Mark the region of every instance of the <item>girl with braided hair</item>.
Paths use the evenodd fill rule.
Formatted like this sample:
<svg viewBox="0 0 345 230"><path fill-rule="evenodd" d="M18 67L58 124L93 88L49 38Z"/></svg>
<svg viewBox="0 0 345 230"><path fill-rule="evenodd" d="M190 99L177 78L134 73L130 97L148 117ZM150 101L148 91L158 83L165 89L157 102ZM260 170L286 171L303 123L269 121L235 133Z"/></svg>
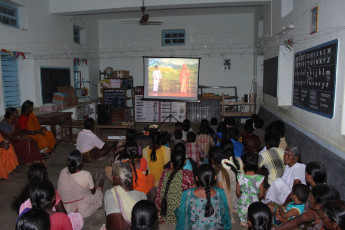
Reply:
<svg viewBox="0 0 345 230"><path fill-rule="evenodd" d="M155 130L155 131L150 132L150 141L149 146L143 149L143 158L147 159L148 167L148 173L152 174L155 178L155 184L158 185L159 180L164 169L164 165L170 161L170 148L165 146L160 146L161 136L159 132Z"/></svg>
<svg viewBox="0 0 345 230"><path fill-rule="evenodd" d="M194 185L194 180L192 171L182 169L186 161L186 149L184 144L179 143L174 146L171 157L171 167L164 170L160 179L155 202L158 212L159 219L159 223L164 224L176 224L176 220L174 211L179 205L183 191L190 188Z"/></svg>
<svg viewBox="0 0 345 230"><path fill-rule="evenodd" d="M133 141L128 141L125 145L126 159L128 159L127 163L130 163L133 169L133 189L148 194L150 190L154 187L155 179L153 175L151 174L146 175L147 167L147 162L145 158L140 158L138 149L138 145Z"/></svg>
<svg viewBox="0 0 345 230"><path fill-rule="evenodd" d="M199 187L187 190L183 192L181 200L181 205L177 212L177 217L178 223L175 230L194 229L204 229L208 230L213 229L224 229L226 230L231 229L231 219L228 207L227 199L225 195L224 190L212 185L214 184L216 178L214 168L208 164L204 164L199 167L196 177L196 181Z"/></svg>
<svg viewBox="0 0 345 230"><path fill-rule="evenodd" d="M270 210L268 206L265 204L261 202L254 202L249 206L248 211L248 229L253 230L271 230L272 220L272 215Z"/></svg>

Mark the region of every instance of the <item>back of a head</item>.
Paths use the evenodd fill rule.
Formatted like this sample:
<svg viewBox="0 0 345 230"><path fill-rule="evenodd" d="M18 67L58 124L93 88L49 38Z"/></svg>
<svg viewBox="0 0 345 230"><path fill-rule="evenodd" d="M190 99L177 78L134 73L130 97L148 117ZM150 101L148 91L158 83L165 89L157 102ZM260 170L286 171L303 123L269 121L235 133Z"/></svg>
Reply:
<svg viewBox="0 0 345 230"><path fill-rule="evenodd" d="M153 144L158 144L160 143L161 135L158 131L154 130L150 132L150 137L152 145Z"/></svg>
<svg viewBox="0 0 345 230"><path fill-rule="evenodd" d="M236 122L234 118L230 117L225 117L224 120L224 124L228 126L235 126L236 124Z"/></svg>
<svg viewBox="0 0 345 230"><path fill-rule="evenodd" d="M275 148L279 147L280 141L280 136L276 133L266 133L265 138L265 142L267 146L267 142L271 148L272 148L276 147Z"/></svg>
<svg viewBox="0 0 345 230"><path fill-rule="evenodd" d="M221 164L221 161L226 158L226 154L225 156L223 149L221 147L215 146L213 147L209 150L209 154L210 162L212 161L216 164Z"/></svg>
<svg viewBox="0 0 345 230"><path fill-rule="evenodd" d="M209 126L209 121L206 119L202 119L200 123L201 126Z"/></svg>
<svg viewBox="0 0 345 230"><path fill-rule="evenodd" d="M55 190L53 185L50 181L46 180L42 180L42 181L38 183L31 187L30 192L30 199L32 206L37 208L48 209L52 207L53 205L51 201L52 201L55 196Z"/></svg>
<svg viewBox="0 0 345 230"><path fill-rule="evenodd" d="M306 166L306 170L307 174L312 176L313 180L316 184L321 184L326 183L327 179L327 176L326 169L323 163L316 161L312 161L314 162L309 162Z"/></svg>
<svg viewBox="0 0 345 230"><path fill-rule="evenodd" d="M131 229L134 230L153 230L157 229L157 224L158 216L156 206L151 201L145 200L141 200L135 204L132 210L131 221Z"/></svg>
<svg viewBox="0 0 345 230"><path fill-rule="evenodd" d="M234 145L232 141L228 140L222 140L220 144L221 148L223 149L224 153L227 157L234 157Z"/></svg>
<svg viewBox="0 0 345 230"><path fill-rule="evenodd" d="M47 169L45 165L41 163L35 163L31 165L29 169L28 174L29 183L36 183L42 181L42 180L47 178Z"/></svg>
<svg viewBox="0 0 345 230"><path fill-rule="evenodd" d="M177 168L182 168L185 162L186 156L186 148L184 144L182 143L177 143L174 147L172 151L171 157L171 161L173 164L174 168L179 169Z"/></svg>
<svg viewBox="0 0 345 230"><path fill-rule="evenodd" d="M270 210L268 206L265 204L261 202L254 202L249 206L248 211L248 222L250 222L250 228L248 229L257 230L269 230L271 229L272 221L272 215Z"/></svg>
<svg viewBox="0 0 345 230"><path fill-rule="evenodd" d="M4 118L7 119L9 118L17 112L17 109L13 107L8 107L7 109L6 107Z"/></svg>
<svg viewBox="0 0 345 230"><path fill-rule="evenodd" d="M37 208L32 208L18 219L16 225L16 230L49 230L50 228L50 217L48 213L45 210Z"/></svg>
<svg viewBox="0 0 345 230"><path fill-rule="evenodd" d="M139 158L140 156L139 157L138 147L137 143L133 141L127 141L124 146L126 151L126 153L130 159Z"/></svg>
<svg viewBox="0 0 345 230"><path fill-rule="evenodd" d="M245 171L256 171L258 168L258 155L253 153L247 153L241 156Z"/></svg>
<svg viewBox="0 0 345 230"><path fill-rule="evenodd" d="M326 216L331 222L335 223L339 226L341 230L345 230L345 201L339 200L332 200L325 202L325 204L323 206L323 210Z"/></svg>
<svg viewBox="0 0 345 230"><path fill-rule="evenodd" d="M89 118L85 120L84 123L84 128L90 130L94 127L94 119L93 118Z"/></svg>
<svg viewBox="0 0 345 230"><path fill-rule="evenodd" d="M256 121L258 122L255 122L256 128L258 128L262 129L264 125L264 120L260 118Z"/></svg>
<svg viewBox="0 0 345 230"><path fill-rule="evenodd" d="M209 134L210 132L210 128L208 124L207 125L205 124L201 124L199 128L199 133L202 134Z"/></svg>
<svg viewBox="0 0 345 230"><path fill-rule="evenodd" d="M188 132L187 135L187 142L190 143L194 143L196 140L196 134L193 132Z"/></svg>
<svg viewBox="0 0 345 230"><path fill-rule="evenodd" d="M213 125L217 125L218 123L218 122L217 118L213 117L212 117L210 122L212 126Z"/></svg>
<svg viewBox="0 0 345 230"><path fill-rule="evenodd" d="M322 205L326 202L330 200L338 200L340 199L340 195L338 191L333 186L325 184L316 184L312 189L312 194L315 200L316 204L320 204Z"/></svg>
<svg viewBox="0 0 345 230"><path fill-rule="evenodd" d="M175 139L179 140L182 139L183 135L183 134L181 129L177 129L177 131L176 129L174 133Z"/></svg>
<svg viewBox="0 0 345 230"><path fill-rule="evenodd" d="M129 141L135 141L136 135L136 133L134 129L128 129L126 132L126 140Z"/></svg>
<svg viewBox="0 0 345 230"><path fill-rule="evenodd" d="M132 167L129 163L125 162L117 162L113 164L112 173L113 173L113 177L118 177L121 183L127 186L132 186L133 184L133 172Z"/></svg>
<svg viewBox="0 0 345 230"><path fill-rule="evenodd" d="M299 200L304 203L308 200L309 195L310 191L309 186L302 184L295 184L292 189L292 194L296 195Z"/></svg>
<svg viewBox="0 0 345 230"><path fill-rule="evenodd" d="M188 132L190 129L190 120L186 119L185 119L182 124L182 130L186 132Z"/></svg>
<svg viewBox="0 0 345 230"><path fill-rule="evenodd" d="M282 138L285 136L285 124L280 120L275 120L277 121L273 121L266 129L266 133L275 132L273 133L277 133L281 136L279 137Z"/></svg>
<svg viewBox="0 0 345 230"><path fill-rule="evenodd" d="M237 141L239 137L239 132L238 128L234 127L230 127L228 130L228 132L229 138L234 140Z"/></svg>
<svg viewBox="0 0 345 230"><path fill-rule="evenodd" d="M69 172L73 174L77 169L81 169L82 165L82 156L79 150L73 150L69 155L67 159L67 165Z"/></svg>
<svg viewBox="0 0 345 230"><path fill-rule="evenodd" d="M253 114L250 119L253 120L254 123L258 123L257 122L260 118L258 114Z"/></svg>
<svg viewBox="0 0 345 230"><path fill-rule="evenodd" d="M246 123L244 126L244 131L249 134L253 133L254 129L252 123Z"/></svg>

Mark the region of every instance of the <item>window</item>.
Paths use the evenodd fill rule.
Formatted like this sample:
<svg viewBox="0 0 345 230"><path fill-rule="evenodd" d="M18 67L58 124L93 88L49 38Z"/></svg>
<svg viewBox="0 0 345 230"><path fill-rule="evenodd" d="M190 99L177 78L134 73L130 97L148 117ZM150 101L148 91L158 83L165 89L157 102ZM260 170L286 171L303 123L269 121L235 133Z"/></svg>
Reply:
<svg viewBox="0 0 345 230"><path fill-rule="evenodd" d="M14 27L19 27L18 22L19 22L18 17L18 10L16 6L11 4L5 3L2 1L0 1L0 22L3 24Z"/></svg>
<svg viewBox="0 0 345 230"><path fill-rule="evenodd" d="M4 52L1 52L2 77L3 81L3 87L4 99L5 107L19 107L21 103L20 100L20 87L19 83L18 64L17 59L13 59L11 56Z"/></svg>
<svg viewBox="0 0 345 230"><path fill-rule="evenodd" d="M163 30L162 33L162 44L163 46L176 45L184 45L185 43L185 30L181 29L182 30Z"/></svg>
<svg viewBox="0 0 345 230"><path fill-rule="evenodd" d="M79 44L81 43L80 40L80 34L81 28L77 26L76 27L74 24L73 29L74 42Z"/></svg>

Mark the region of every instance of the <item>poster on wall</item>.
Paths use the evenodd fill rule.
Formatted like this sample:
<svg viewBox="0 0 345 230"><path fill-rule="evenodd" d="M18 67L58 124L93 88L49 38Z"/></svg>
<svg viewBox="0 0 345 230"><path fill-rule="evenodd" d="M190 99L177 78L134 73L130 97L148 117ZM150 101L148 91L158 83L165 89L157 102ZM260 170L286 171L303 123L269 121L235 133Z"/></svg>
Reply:
<svg viewBox="0 0 345 230"><path fill-rule="evenodd" d="M143 95L135 95L135 122L162 122L166 117L170 115L170 114L174 116L177 120L182 122L186 116L186 102L166 102L146 100L142 100ZM171 122L177 122L172 117Z"/></svg>
<svg viewBox="0 0 345 230"><path fill-rule="evenodd" d="M336 80L337 50L338 44L338 40L334 40L308 49L295 54L294 84L293 105L295 106L314 113L330 118L332 118L334 114L334 103Z"/></svg>

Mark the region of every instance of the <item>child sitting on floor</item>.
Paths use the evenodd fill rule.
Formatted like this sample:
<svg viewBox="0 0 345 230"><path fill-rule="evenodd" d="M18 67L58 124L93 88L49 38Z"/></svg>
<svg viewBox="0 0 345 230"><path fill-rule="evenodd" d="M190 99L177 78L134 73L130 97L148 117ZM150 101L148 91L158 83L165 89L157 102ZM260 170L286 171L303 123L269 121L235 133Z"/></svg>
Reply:
<svg viewBox="0 0 345 230"><path fill-rule="evenodd" d="M292 193L292 197L291 195L292 201L285 207L274 207L274 206L270 204L268 205L273 213L274 219L274 224L276 225L280 225L281 223L294 218L299 215L300 215L304 212L305 204L309 196L309 194L310 190L308 186L303 184L297 184L293 186Z"/></svg>

